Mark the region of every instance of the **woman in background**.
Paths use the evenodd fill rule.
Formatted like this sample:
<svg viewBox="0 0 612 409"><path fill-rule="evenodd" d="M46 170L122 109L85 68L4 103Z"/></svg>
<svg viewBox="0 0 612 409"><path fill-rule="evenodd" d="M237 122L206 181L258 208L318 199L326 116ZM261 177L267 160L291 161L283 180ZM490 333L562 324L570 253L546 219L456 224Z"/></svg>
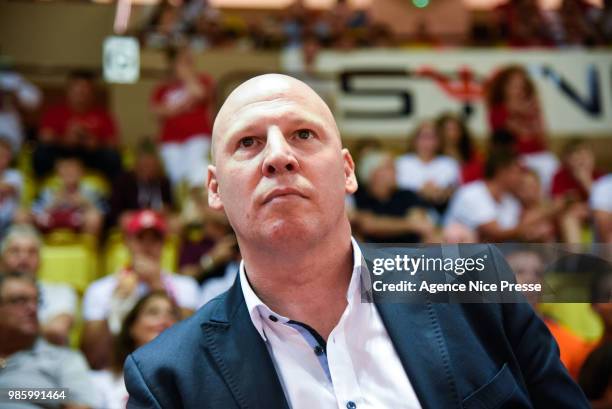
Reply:
<svg viewBox="0 0 612 409"><path fill-rule="evenodd" d="M443 143L432 121L424 121L418 126L414 135L411 139L409 152L397 158L396 162L397 182L399 188L417 192L419 196L429 204L433 206L442 214L450 197L460 181L460 169L456 160L443 154Z"/></svg>
<svg viewBox="0 0 612 409"><path fill-rule="evenodd" d="M443 147L443 153L447 156L453 158L459 163L461 171L461 183L465 184L475 180L482 179L484 162L482 157L475 145L472 139L469 131L464 121L458 116L451 113L444 113L436 121L436 130L442 141Z"/></svg>
<svg viewBox="0 0 612 409"><path fill-rule="evenodd" d="M120 332L115 341L113 361L111 368L92 372L92 379L99 394L102 409L122 409L126 408L128 396L123 377L123 365L128 355L141 346L151 341L161 333L179 320L180 316L179 309L172 299L163 291L152 292L141 298L125 318Z"/></svg>
<svg viewBox="0 0 612 409"><path fill-rule="evenodd" d="M543 113L541 109L535 85L524 68L517 65L509 65L499 70L490 81L488 85L486 99L488 107L488 118L493 135L509 134L511 141L500 141L492 140L493 144L508 143L519 154L526 165L536 171L542 183L545 192L548 193L553 176L559 165L557 158L548 149L548 142L544 122Z"/></svg>

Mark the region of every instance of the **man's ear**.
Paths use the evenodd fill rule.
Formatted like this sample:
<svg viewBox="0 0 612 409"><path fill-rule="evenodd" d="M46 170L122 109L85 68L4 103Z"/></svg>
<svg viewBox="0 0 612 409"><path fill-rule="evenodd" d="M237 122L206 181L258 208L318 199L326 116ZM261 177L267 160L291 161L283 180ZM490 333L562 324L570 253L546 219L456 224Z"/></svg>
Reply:
<svg viewBox="0 0 612 409"><path fill-rule="evenodd" d="M355 165L351 155L347 148L342 150L344 164L345 186L345 192L349 194L353 194L357 190L358 186L355 174Z"/></svg>
<svg viewBox="0 0 612 409"><path fill-rule="evenodd" d="M222 210L223 206L221 198L219 192L219 186L218 181L216 175L216 166L212 165L208 165L208 180L207 184L208 194L208 203L210 208L217 210Z"/></svg>

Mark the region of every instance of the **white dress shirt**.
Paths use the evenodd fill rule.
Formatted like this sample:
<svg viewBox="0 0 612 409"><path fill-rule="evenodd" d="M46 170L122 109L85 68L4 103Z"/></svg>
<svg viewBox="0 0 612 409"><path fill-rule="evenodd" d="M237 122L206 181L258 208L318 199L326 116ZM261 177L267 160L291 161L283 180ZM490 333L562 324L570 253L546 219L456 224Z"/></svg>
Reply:
<svg viewBox="0 0 612 409"><path fill-rule="evenodd" d="M244 264L240 265L240 277L244 298L253 324L267 345L290 407L294 409L332 409L422 408L377 310L374 303L362 302L360 293L361 281L362 254L356 242L352 240L354 262L352 275L346 296L348 304L339 321L330 334L326 345L319 335L311 329L276 313L266 306L255 293L246 278Z"/></svg>

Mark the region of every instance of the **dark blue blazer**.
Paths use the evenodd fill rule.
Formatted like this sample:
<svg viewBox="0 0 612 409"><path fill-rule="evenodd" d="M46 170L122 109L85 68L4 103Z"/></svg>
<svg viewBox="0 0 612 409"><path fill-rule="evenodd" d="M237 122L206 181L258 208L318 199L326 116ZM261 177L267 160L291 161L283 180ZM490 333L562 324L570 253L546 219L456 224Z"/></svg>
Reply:
<svg viewBox="0 0 612 409"><path fill-rule="evenodd" d="M412 304L380 303L377 307L405 370L424 409L465 408L471 409L504 408L590 408L587 400L560 362L558 348L546 327L528 304L448 304L425 302ZM125 381L130 396L127 408L270 409L289 408L267 347L251 322L238 278L229 291L211 301L188 319L174 326L128 357L125 364Z"/></svg>

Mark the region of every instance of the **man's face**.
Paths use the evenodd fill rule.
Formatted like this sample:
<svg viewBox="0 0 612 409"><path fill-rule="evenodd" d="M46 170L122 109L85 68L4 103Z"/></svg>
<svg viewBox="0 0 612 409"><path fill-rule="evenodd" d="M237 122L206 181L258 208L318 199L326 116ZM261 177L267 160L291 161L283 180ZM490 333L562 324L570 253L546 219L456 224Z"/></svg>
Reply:
<svg viewBox="0 0 612 409"><path fill-rule="evenodd" d="M56 166L58 175L61 180L65 186L75 186L79 184L81 180L83 175L83 171L81 163L77 160L71 159L64 159L59 161Z"/></svg>
<svg viewBox="0 0 612 409"><path fill-rule="evenodd" d="M142 154L137 161L137 165L135 169L137 176L140 181L147 182L153 181L157 177L159 173L159 162L156 156L151 154Z"/></svg>
<svg viewBox="0 0 612 409"><path fill-rule="evenodd" d="M69 82L67 92L67 99L70 106L77 111L87 109L93 103L94 97L94 88L91 81L79 78L77 79L73 79Z"/></svg>
<svg viewBox="0 0 612 409"><path fill-rule="evenodd" d="M388 157L372 172L371 177L369 183L369 187L372 188L379 187L382 191L386 192L395 188L396 186L396 172L394 163L392 158Z"/></svg>
<svg viewBox="0 0 612 409"><path fill-rule="evenodd" d="M213 133L214 166L209 166L209 205L215 209L224 209L239 239L263 245L274 243L289 245L292 239L307 240L322 237L332 229L339 226L344 213L344 195L357 189L352 158L346 149L342 149L339 135L333 117L324 103L311 89L296 80L278 75L267 75L250 81L237 89L227 100L218 115Z"/></svg>
<svg viewBox="0 0 612 409"><path fill-rule="evenodd" d="M9 278L4 283L0 291L0 326L4 331L18 335L34 336L38 331L38 321L37 317L38 299L38 291L34 284L28 280L17 278Z"/></svg>
<svg viewBox="0 0 612 409"><path fill-rule="evenodd" d="M500 177L499 179L506 190L514 192L520 187L524 172L519 161L514 161L513 163L507 166L507 167L500 171Z"/></svg>
<svg viewBox="0 0 612 409"><path fill-rule="evenodd" d="M3 255L3 261L5 268L9 271L16 271L28 274L35 278L36 276L40 262L40 257L38 243L34 238L26 236L20 237L12 237L6 248Z"/></svg>
<svg viewBox="0 0 612 409"><path fill-rule="evenodd" d="M163 249L164 239L162 234L152 229L147 229L128 237L127 242L128 249L129 249L133 256L143 256L153 260L161 260L162 253Z"/></svg>

